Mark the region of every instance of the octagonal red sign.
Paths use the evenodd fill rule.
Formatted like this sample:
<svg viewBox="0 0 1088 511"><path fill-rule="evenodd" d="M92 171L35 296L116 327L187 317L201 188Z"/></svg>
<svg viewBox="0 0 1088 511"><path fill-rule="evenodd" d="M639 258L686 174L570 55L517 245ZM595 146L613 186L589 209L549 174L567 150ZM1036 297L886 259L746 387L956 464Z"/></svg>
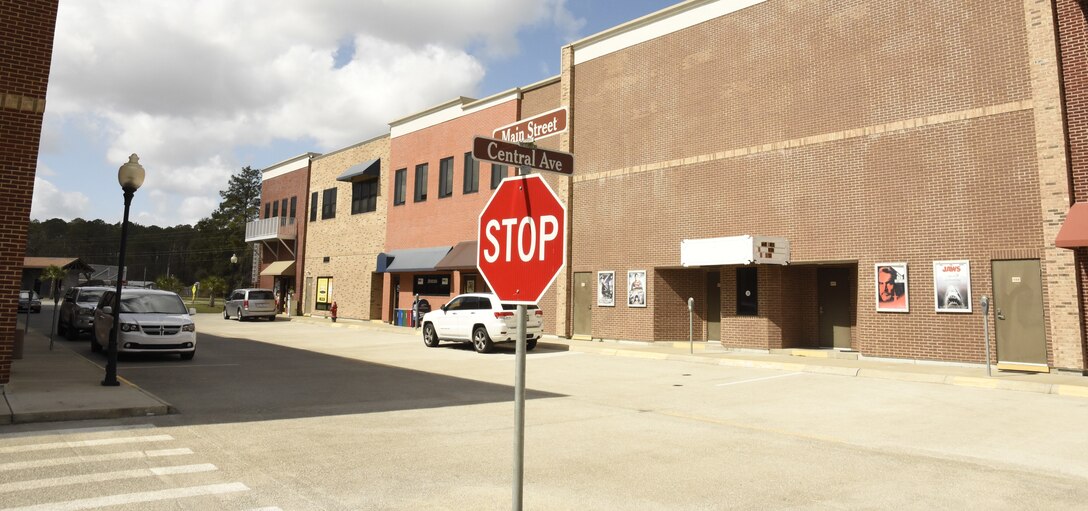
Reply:
<svg viewBox="0 0 1088 511"><path fill-rule="evenodd" d="M503 180L481 212L478 225L477 267L491 290L505 303L536 304L554 281L566 260L566 209L543 177L537 173L524 176L516 176Z"/></svg>

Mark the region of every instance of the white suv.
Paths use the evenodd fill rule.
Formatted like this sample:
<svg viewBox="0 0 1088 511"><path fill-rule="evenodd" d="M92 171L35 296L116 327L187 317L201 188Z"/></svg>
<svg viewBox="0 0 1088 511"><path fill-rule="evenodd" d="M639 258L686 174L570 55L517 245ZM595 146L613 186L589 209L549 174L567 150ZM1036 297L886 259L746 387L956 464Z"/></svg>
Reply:
<svg viewBox="0 0 1088 511"><path fill-rule="evenodd" d="M516 341L517 330L516 317L516 305L502 304L495 294L465 294L458 296L440 308L424 315L422 321L424 344L429 347L436 347L441 340L464 342L471 342L477 352L487 353L492 351L495 343L512 342ZM536 305L529 305L526 330L527 350L534 349L543 331L543 312Z"/></svg>
<svg viewBox="0 0 1088 511"><path fill-rule="evenodd" d="M177 353L184 360L192 360L195 354L197 337L191 315L196 313L195 309L187 309L179 294L169 291L131 288L122 290L120 303L119 326L117 345L118 353ZM92 351L99 352L108 346L114 318L113 314L116 304L115 289L104 292L94 312L94 337L91 343Z"/></svg>

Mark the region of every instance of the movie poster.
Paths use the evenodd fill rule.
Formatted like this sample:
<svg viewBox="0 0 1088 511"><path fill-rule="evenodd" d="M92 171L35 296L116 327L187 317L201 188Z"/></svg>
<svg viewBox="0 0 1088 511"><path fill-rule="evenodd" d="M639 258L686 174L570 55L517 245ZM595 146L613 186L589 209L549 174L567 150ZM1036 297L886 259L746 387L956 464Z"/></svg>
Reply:
<svg viewBox="0 0 1088 511"><path fill-rule="evenodd" d="M909 312L907 264L903 262L898 263L879 263L875 264L876 288L876 311L881 312Z"/></svg>
<svg viewBox="0 0 1088 511"><path fill-rule="evenodd" d="M972 312L969 261L964 260L956 261L937 261L933 262L934 274L935 310L939 312L968 313Z"/></svg>
<svg viewBox="0 0 1088 511"><path fill-rule="evenodd" d="M598 284L597 306L615 306L615 271L602 271L597 272Z"/></svg>
<svg viewBox="0 0 1088 511"><path fill-rule="evenodd" d="M628 272L628 279L627 298L629 307L646 307L646 270L633 270Z"/></svg>

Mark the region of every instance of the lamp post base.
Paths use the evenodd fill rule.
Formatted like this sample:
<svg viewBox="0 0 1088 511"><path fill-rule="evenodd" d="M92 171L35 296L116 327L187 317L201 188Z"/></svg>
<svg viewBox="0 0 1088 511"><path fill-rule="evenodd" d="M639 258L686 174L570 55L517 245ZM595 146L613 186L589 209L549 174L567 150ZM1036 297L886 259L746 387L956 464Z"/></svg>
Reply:
<svg viewBox="0 0 1088 511"><path fill-rule="evenodd" d="M114 386L112 387L120 386L120 382L117 380L103 380L101 383L102 386Z"/></svg>

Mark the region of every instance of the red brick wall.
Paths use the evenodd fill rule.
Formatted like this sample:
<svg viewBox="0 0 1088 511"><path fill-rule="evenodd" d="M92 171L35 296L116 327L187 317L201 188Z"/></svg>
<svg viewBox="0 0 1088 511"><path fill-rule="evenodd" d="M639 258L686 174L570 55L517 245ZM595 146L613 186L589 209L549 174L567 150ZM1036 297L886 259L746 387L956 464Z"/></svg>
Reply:
<svg viewBox="0 0 1088 511"><path fill-rule="evenodd" d="M295 277L295 290L301 288L305 257L302 250L305 245L305 227L309 217L310 194L308 189L309 179L309 165L300 169L263 181L260 213L263 220L266 203L288 201L288 212L280 211L279 216L290 216L290 197L297 197L296 214L297 239L294 245L296 254ZM273 261L293 259L291 253L279 241L271 240L266 245L261 243L261 263L258 270L262 271ZM260 276L258 282L259 287L272 288L274 280L273 276ZM350 210L344 211L337 210L336 215L350 214ZM318 216L320 222L320 189L319 194L319 207ZM276 247L271 251L268 246Z"/></svg>
<svg viewBox="0 0 1088 511"><path fill-rule="evenodd" d="M16 322L17 299L26 247L26 236L29 219L50 67L58 0L0 0L0 11L3 21L0 30L0 140L0 203L5 204L0 210L0 319L0 385L10 380Z"/></svg>

